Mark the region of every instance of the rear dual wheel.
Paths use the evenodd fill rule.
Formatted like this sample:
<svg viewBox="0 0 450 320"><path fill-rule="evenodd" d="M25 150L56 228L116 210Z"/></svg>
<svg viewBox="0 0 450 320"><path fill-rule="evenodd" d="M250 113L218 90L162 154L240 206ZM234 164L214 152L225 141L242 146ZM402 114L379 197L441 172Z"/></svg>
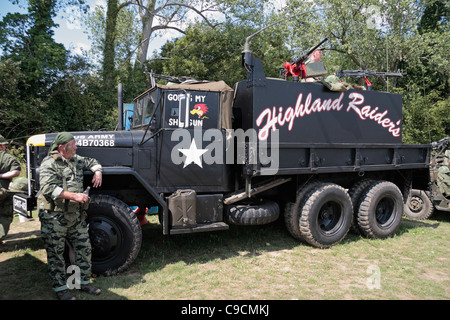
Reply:
<svg viewBox="0 0 450 320"><path fill-rule="evenodd" d="M320 248L327 248L341 241L346 235L353 220L355 229L365 236L371 238L386 238L394 234L400 225L403 211L403 199L401 191L394 183L387 181L365 180L350 190L350 195L341 187L332 183L311 183L299 190L295 203L288 204L285 214L285 222L288 230L294 238L301 240ZM352 211L355 206L355 212Z"/></svg>
<svg viewBox="0 0 450 320"><path fill-rule="evenodd" d="M314 183L308 185L298 192L296 203L290 206L285 218L286 225L291 235L316 247L323 248L327 248L341 241L346 235L350 227L352 218L352 205L351 200L344 188L332 183Z"/></svg>
<svg viewBox="0 0 450 320"><path fill-rule="evenodd" d="M362 234L370 238L386 238L394 234L400 225L403 212L403 197L401 192L397 186L393 183L388 181L376 181L366 189L359 200L359 205L356 218L359 229Z"/></svg>

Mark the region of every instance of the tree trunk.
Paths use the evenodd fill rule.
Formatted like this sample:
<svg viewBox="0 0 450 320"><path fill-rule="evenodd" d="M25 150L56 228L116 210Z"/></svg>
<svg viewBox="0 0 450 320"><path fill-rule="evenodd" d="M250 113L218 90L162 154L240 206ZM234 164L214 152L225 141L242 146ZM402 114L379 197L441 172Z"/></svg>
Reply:
<svg viewBox="0 0 450 320"><path fill-rule="evenodd" d="M118 0L108 0L107 3L106 29L105 36L105 40L103 52L104 59L103 62L103 80L107 91L108 90L113 90L114 85L115 73L115 43L117 18L119 10L118 7Z"/></svg>
<svg viewBox="0 0 450 320"><path fill-rule="evenodd" d="M152 34L153 30L153 24L154 16L152 15L147 14L146 16L142 18L143 23L142 34L142 39L139 48L138 61L141 67L142 67L145 62L147 58L148 51L150 38Z"/></svg>
<svg viewBox="0 0 450 320"><path fill-rule="evenodd" d="M150 38L152 34L153 30L154 12L156 4L156 0L148 1L147 9L143 11L143 8L140 8L140 15L142 23L142 36L141 41L139 45L138 60L139 66L142 67L147 59L148 50Z"/></svg>

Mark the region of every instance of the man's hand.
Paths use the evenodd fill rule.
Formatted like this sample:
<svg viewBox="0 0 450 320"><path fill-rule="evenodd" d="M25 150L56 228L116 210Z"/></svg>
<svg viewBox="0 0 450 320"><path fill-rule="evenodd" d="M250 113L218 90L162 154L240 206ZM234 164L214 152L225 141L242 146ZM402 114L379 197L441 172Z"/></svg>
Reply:
<svg viewBox="0 0 450 320"><path fill-rule="evenodd" d="M96 188L101 186L102 182L102 173L99 169L98 171L95 171L92 181L93 187Z"/></svg>
<svg viewBox="0 0 450 320"><path fill-rule="evenodd" d="M83 193L74 193L74 199L71 200L74 200L82 204L83 204L87 201L88 201L89 196Z"/></svg>
<svg viewBox="0 0 450 320"><path fill-rule="evenodd" d="M66 191L62 191L58 198L62 199L66 199L75 201L79 203L83 204L87 201L88 201L89 196L83 193L77 193Z"/></svg>

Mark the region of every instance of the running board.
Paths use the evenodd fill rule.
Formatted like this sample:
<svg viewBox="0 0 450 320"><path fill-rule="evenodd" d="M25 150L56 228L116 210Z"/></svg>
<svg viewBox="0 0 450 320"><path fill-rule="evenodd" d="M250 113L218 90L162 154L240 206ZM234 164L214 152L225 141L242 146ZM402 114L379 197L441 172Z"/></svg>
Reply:
<svg viewBox="0 0 450 320"><path fill-rule="evenodd" d="M170 234L183 234L190 233L203 232L214 231L225 230L229 229L229 225L223 222L218 222L214 223L204 224L199 224L195 227L179 228L173 228L170 230Z"/></svg>

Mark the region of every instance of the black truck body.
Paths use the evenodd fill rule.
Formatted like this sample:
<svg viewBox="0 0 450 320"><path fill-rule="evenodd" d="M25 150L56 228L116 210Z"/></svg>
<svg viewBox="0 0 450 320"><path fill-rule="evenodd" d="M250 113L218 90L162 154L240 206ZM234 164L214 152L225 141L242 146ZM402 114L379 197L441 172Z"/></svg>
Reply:
<svg viewBox="0 0 450 320"><path fill-rule="evenodd" d="M88 214L93 252L93 269L95 273L111 274L124 270L137 257L142 239L139 223L130 206L143 208L157 207L164 235L228 229L229 224L248 225L269 223L282 216L291 235L314 246L326 248L341 241L350 229L372 238L383 238L394 234L400 223L404 202L411 188L426 190L429 178L430 145L402 145L402 99L400 95L384 92L357 90L334 92L319 83L306 83L266 78L260 60L246 52L243 60L249 76L231 88L223 82L203 82L177 84L172 86L155 85L135 99L131 130L104 132L73 132L77 142L77 154L97 158L103 166L103 183L101 188L91 190L91 203ZM32 136L27 143L29 198L34 198L39 189L39 166L56 134ZM85 185L90 185L91 173L86 172Z"/></svg>

